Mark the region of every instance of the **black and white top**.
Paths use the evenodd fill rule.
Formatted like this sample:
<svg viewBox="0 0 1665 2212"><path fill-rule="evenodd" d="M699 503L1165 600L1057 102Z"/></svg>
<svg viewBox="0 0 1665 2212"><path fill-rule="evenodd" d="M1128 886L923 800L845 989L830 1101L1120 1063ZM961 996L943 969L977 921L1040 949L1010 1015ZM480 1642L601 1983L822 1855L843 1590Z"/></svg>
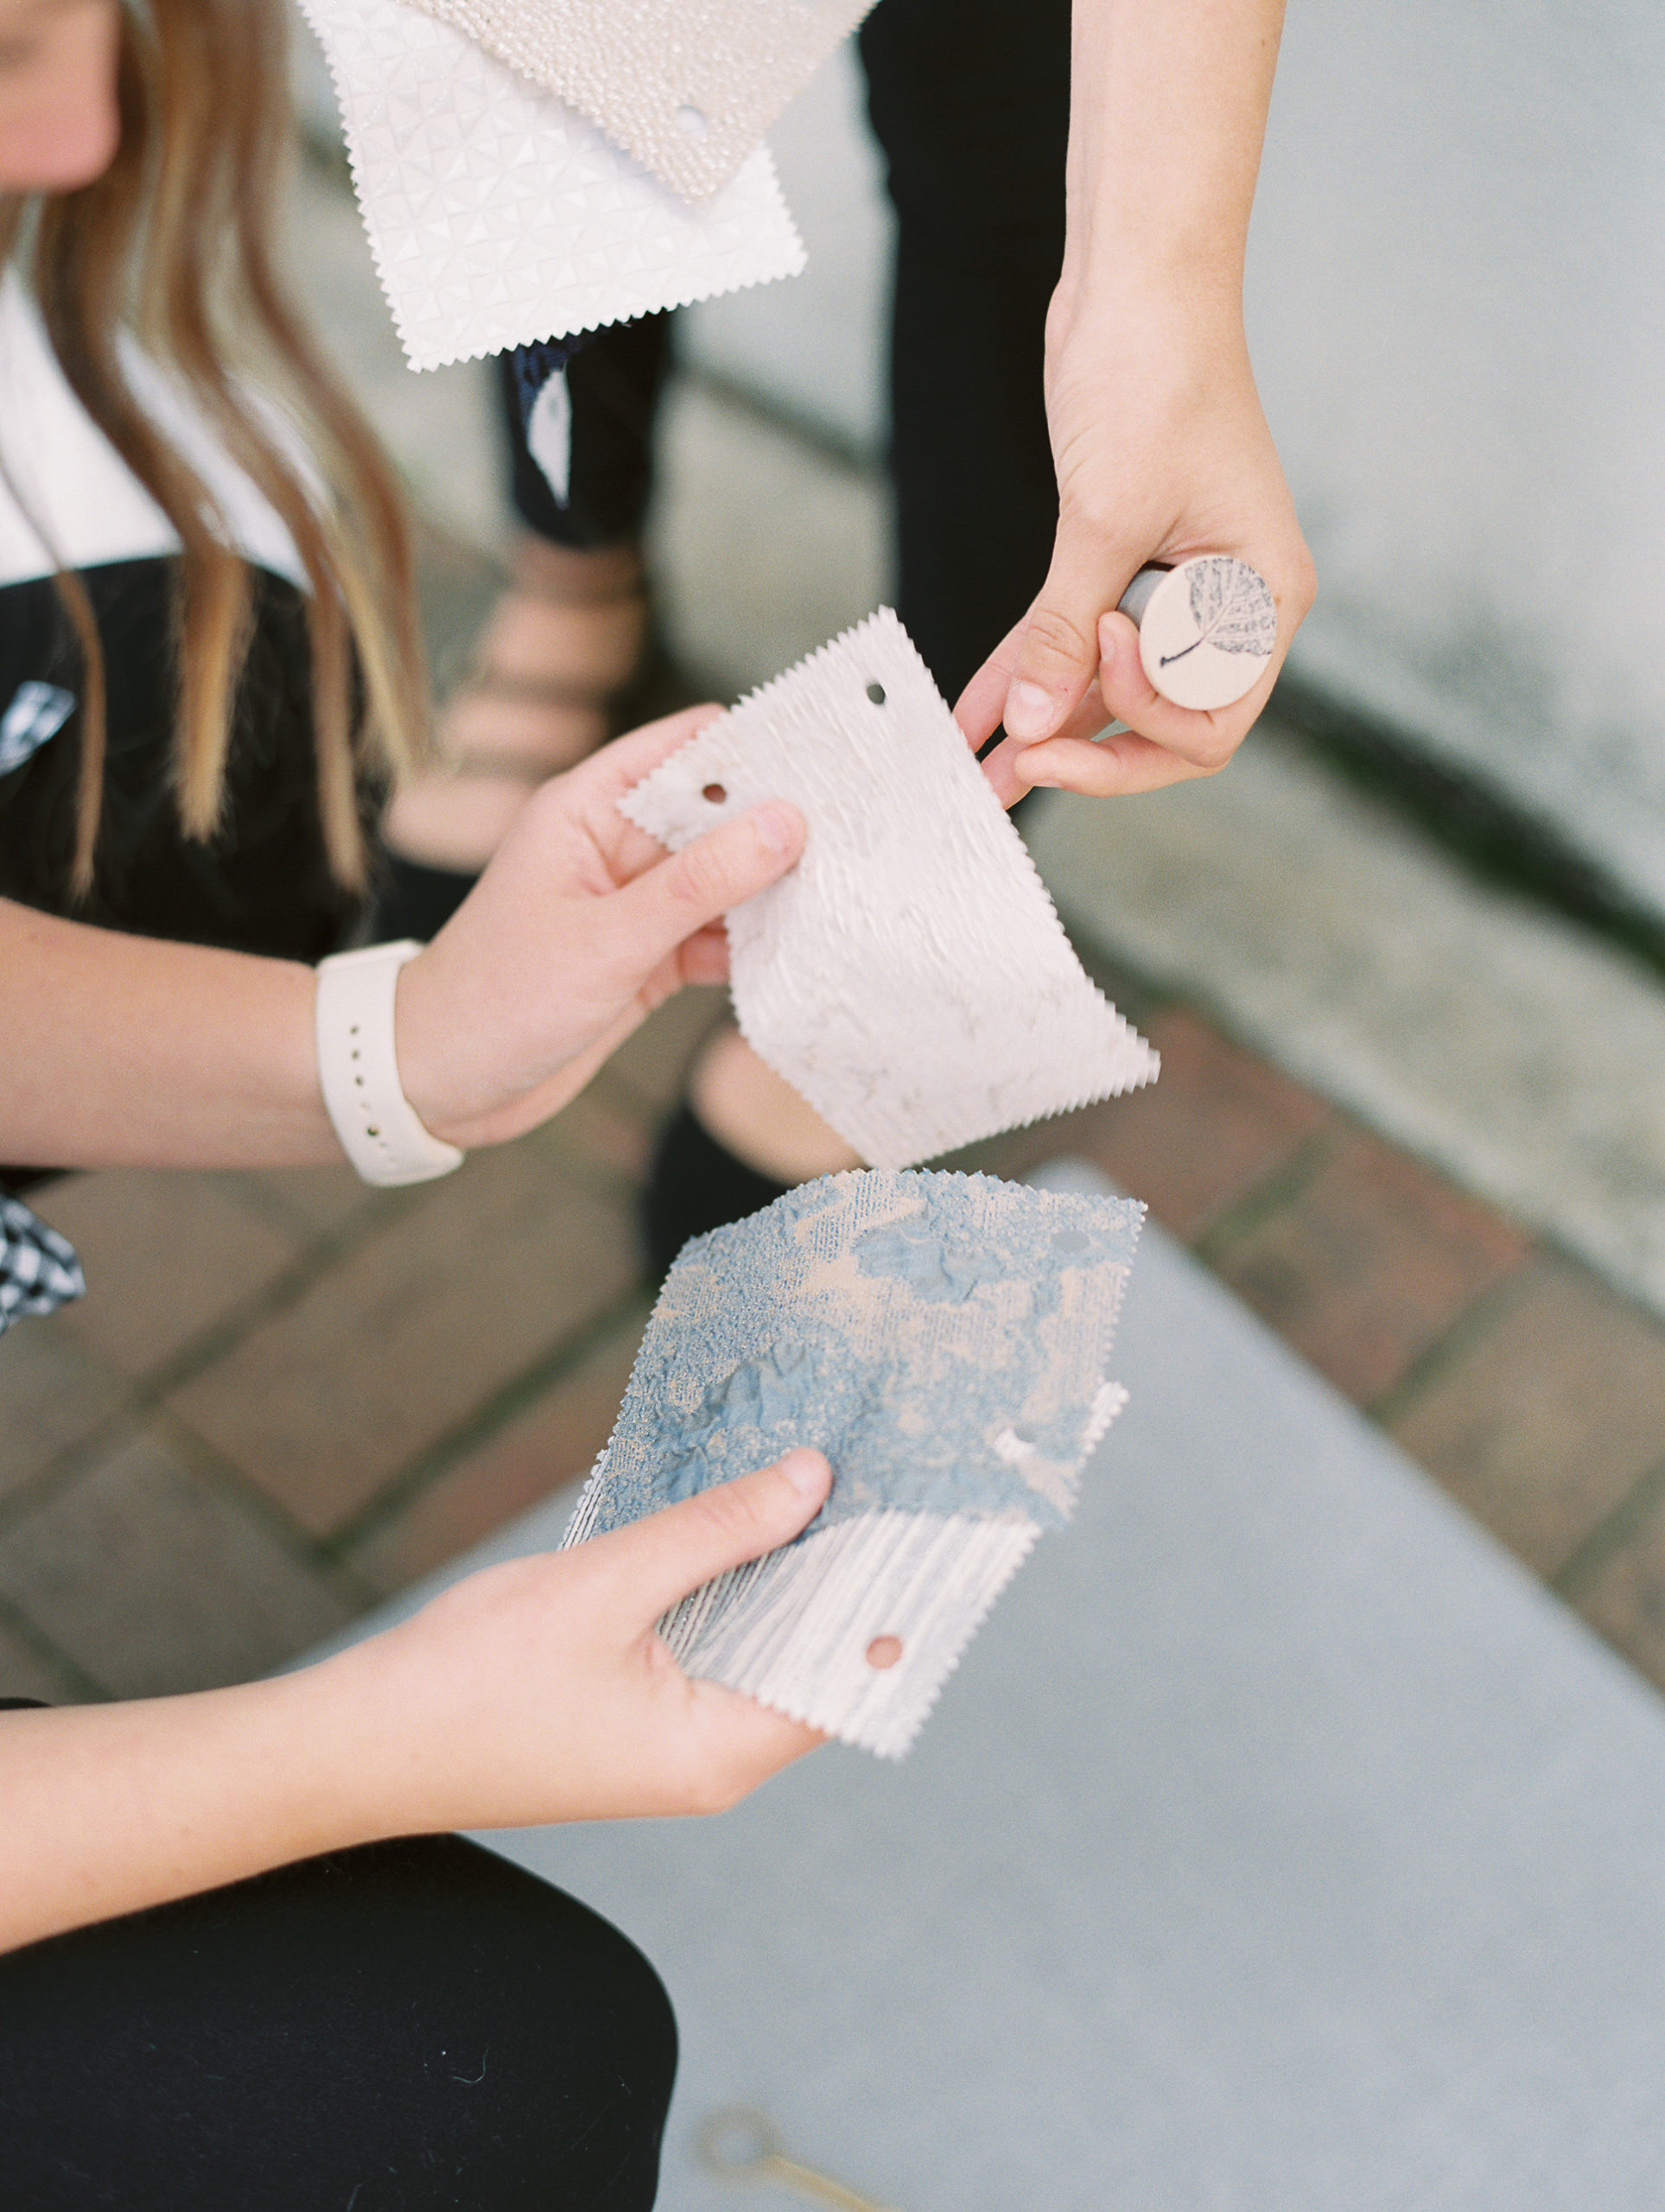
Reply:
<svg viewBox="0 0 1665 2212"><path fill-rule="evenodd" d="M233 721L224 824L209 844L181 834L171 786L176 692L171 599L176 534L68 389L25 290L13 276L0 283L0 896L137 933L315 961L339 946L358 917L358 904L330 879L318 817L303 580L294 547L278 516L188 410L166 378L135 351L126 367L142 405L205 479L256 579L256 623ZM99 627L108 691L105 811L92 901L75 904L68 891L79 771L79 651L54 579L58 562L79 572Z"/></svg>
<svg viewBox="0 0 1665 2212"><path fill-rule="evenodd" d="M255 576L255 625L232 724L223 828L207 844L182 836L171 785L176 702L171 581L179 542L168 521L79 405L60 371L32 302L14 274L0 277L0 897L128 932L314 961L342 944L359 919L359 903L331 878L319 823L303 579L293 544L277 514L184 406L164 376L135 353L127 369L142 405L207 481ZM99 628L107 689L105 803L92 898L75 901L70 886L79 784L81 654L54 581L59 563L79 571ZM0 1246L0 1325L79 1294L79 1271L73 1249L8 1195ZM378 796L365 792L367 821Z"/></svg>
<svg viewBox="0 0 1665 2212"><path fill-rule="evenodd" d="M18 1199L0 1193L0 1334L22 1316L48 1314L61 1305L85 1294L86 1283L78 1255L67 1240L42 1222Z"/></svg>

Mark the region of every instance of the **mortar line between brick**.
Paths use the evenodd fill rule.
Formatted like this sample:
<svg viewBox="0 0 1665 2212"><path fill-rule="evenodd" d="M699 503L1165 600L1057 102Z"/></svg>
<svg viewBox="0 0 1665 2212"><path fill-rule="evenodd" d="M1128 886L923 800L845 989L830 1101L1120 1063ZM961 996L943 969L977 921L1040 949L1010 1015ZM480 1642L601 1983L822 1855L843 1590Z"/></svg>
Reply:
<svg viewBox="0 0 1665 2212"><path fill-rule="evenodd" d="M327 1590L334 1578L340 1577L352 1586L333 1592L367 1608L381 1600L383 1593L346 1561L335 1558L327 1540L316 1537L301 1525L235 1461L230 1459L171 1408L155 1408L149 1419L168 1437L177 1454L207 1486L233 1497L299 1566L320 1578Z"/></svg>
<svg viewBox="0 0 1665 2212"><path fill-rule="evenodd" d="M1526 1293L1531 1267L1542 1255L1542 1247L1534 1243L1506 1273L1480 1290L1438 1338L1414 1357L1407 1371L1362 1409L1379 1426L1386 1428L1405 1414L1430 1386L1452 1371L1487 1334L1501 1324Z"/></svg>
<svg viewBox="0 0 1665 2212"><path fill-rule="evenodd" d="M380 1200L345 1230L325 1232L260 1290L218 1319L177 1352L137 1377L128 1378L124 1398L87 1432L51 1455L34 1476L0 1499L0 1534L33 1513L71 1484L127 1427L141 1426L153 1416L172 1392L231 1351L255 1326L297 1302L336 1262L350 1255L374 1229L402 1220L415 1202L403 1191Z"/></svg>
<svg viewBox="0 0 1665 2212"><path fill-rule="evenodd" d="M178 1351L137 1379L137 1389L149 1403L156 1403L227 1353L256 1327L291 1308L335 1266L352 1256L375 1234L396 1225L420 1204L420 1196L411 1190L378 1194L361 1214L340 1229L325 1231L297 1254L294 1262L257 1290L219 1316Z"/></svg>
<svg viewBox="0 0 1665 2212"><path fill-rule="evenodd" d="M499 1433L516 1416L626 1327L644 1325L652 1301L638 1284L502 1385L391 1478L358 1514L324 1540L328 1556L344 1558L349 1548L359 1545L411 1503L461 1459Z"/></svg>
<svg viewBox="0 0 1665 2212"><path fill-rule="evenodd" d="M1602 1521L1587 1535L1555 1573L1546 1578L1549 1587L1570 1603L1575 1603L1579 1595L1637 1534L1650 1512L1665 1499L1665 1459L1642 1477Z"/></svg>
<svg viewBox="0 0 1665 2212"><path fill-rule="evenodd" d="M41 1661L60 1674L79 1695L89 1701L109 1702L114 1694L51 1639L14 1599L0 1592L0 1624Z"/></svg>
<svg viewBox="0 0 1665 2212"><path fill-rule="evenodd" d="M1216 1271L1232 1249L1302 1192L1351 1132L1351 1125L1338 1116L1335 1125L1318 1129L1301 1141L1291 1155L1226 1209L1192 1239L1192 1250Z"/></svg>

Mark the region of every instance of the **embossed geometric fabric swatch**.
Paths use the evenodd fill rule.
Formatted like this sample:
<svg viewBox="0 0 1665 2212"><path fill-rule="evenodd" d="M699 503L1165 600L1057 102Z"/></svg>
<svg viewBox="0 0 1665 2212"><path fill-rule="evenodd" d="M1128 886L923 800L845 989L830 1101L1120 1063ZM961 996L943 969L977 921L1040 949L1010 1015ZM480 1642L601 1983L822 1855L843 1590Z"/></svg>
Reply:
<svg viewBox="0 0 1665 2212"><path fill-rule="evenodd" d="M673 850L757 800L784 796L803 810L810 828L804 856L784 880L727 916L734 1010L746 1039L863 1159L876 1166L902 1166L1153 1080L1159 1058L1096 988L1077 959L1037 870L895 614L883 608L703 728L620 802L626 817Z"/></svg>
<svg viewBox="0 0 1665 2212"><path fill-rule="evenodd" d="M612 140L685 197L702 200L725 184L831 51L866 16L874 0L417 0L417 4L458 28L518 72L589 118Z"/></svg>
<svg viewBox="0 0 1665 2212"><path fill-rule="evenodd" d="M683 1667L885 1756L905 1751L975 1630L1041 1532L1063 1528L1073 1512L1082 1467L1127 1398L1106 1370L1143 1210L1133 1201L1031 1189L979 1175L852 1171L798 1187L757 1214L689 1243L669 1274L649 1325L613 1436L563 1541L580 1541L769 1462L796 1444L823 1450L836 1471L830 1498L803 1535L775 1554L721 1577L675 1607L660 1626Z"/></svg>
<svg viewBox="0 0 1665 2212"><path fill-rule="evenodd" d="M525 80L449 24L396 0L301 0L331 64L362 216L396 325L413 368L427 368L607 324L798 272L804 257L766 149L758 148L718 194L691 207L558 99Z"/></svg>

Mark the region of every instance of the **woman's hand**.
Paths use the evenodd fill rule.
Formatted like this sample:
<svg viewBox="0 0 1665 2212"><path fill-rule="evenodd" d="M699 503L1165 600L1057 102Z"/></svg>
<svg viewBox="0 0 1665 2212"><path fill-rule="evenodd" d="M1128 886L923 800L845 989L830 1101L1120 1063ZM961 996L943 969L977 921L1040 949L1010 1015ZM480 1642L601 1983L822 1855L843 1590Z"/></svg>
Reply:
<svg viewBox="0 0 1665 2212"><path fill-rule="evenodd" d="M728 956L720 917L786 873L801 854L805 831L801 816L785 802L770 802L734 818L672 856L619 813L617 800L720 710L706 706L673 716L620 740L539 789L520 813L477 886L430 946L400 974L397 1002L397 1052L404 1091L428 1129L461 1147L515 1137L570 1100L632 1028L683 983L723 981Z"/></svg>
<svg viewBox="0 0 1665 2212"><path fill-rule="evenodd" d="M1034 784L1102 794L1142 791L1223 767L1257 715L1313 593L1311 565L1253 383L1241 313L1244 250L1281 25L1284 0L1189 0L1184 8L1152 7L1147 0L1073 0L1065 256L1046 331L1046 403L1061 506L1052 567L1034 606L969 684L955 711L979 750L1003 721L1007 734L984 766L1007 805ZM1134 625L1115 610L1139 568L1205 553L1236 556L1263 575L1279 609L1278 646L1259 683L1235 707L1211 713L1184 710L1159 697L1142 671ZM1116 719L1129 729L1093 745L1093 735Z"/></svg>
<svg viewBox="0 0 1665 2212"><path fill-rule="evenodd" d="M232 1882L299 1859L388 1837L445 1829L721 1810L822 1738L734 1691L683 1676L654 1630L663 1611L705 1580L791 1540L823 1503L832 1476L822 1455L800 1449L769 1467L579 1547L485 1570L448 1590L407 1623L294 1675L224 1690L113 1705L0 1713L0 1949Z"/></svg>
<svg viewBox="0 0 1665 2212"><path fill-rule="evenodd" d="M821 1507L831 1483L830 1467L820 1452L797 1449L772 1465L565 1551L531 1557L480 1572L447 1591L411 1620L335 1660L364 1732L357 1758L375 1794L365 1822L380 1817L389 1833L721 1811L822 1740L817 1732L723 1687L684 1676L656 1631L656 1621L678 1599L712 1578L791 1541Z"/></svg>
<svg viewBox="0 0 1665 2212"><path fill-rule="evenodd" d="M1008 806L1033 785L1107 796L1146 791L1223 767L1263 708L1293 636L1313 599L1312 569L1252 378L1240 321L1175 302L1159 308L1100 306L1089 321L1070 323L1056 304L1047 372L1048 409L1059 485L1060 516L1051 569L1035 604L969 684L955 711L970 742L981 748L1003 721L1007 734L983 765L1001 801ZM1151 562L1172 564L1200 552L1235 554L1265 576L1279 610L1277 648L1256 686L1232 707L1207 713L1179 708L1155 693L1140 660L1137 627L1115 607L1136 570ZM1128 729L1093 743L1094 734L1118 719Z"/></svg>

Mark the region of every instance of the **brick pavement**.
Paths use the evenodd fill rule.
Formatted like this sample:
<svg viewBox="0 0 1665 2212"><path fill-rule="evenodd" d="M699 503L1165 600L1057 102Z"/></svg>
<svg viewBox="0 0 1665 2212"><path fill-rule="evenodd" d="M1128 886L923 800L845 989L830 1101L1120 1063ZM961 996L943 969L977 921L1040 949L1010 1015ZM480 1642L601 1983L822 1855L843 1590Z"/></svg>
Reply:
<svg viewBox="0 0 1665 2212"><path fill-rule="evenodd" d="M81 1245L93 1287L86 1303L0 1341L0 1673L19 1694L133 1694L219 1682L279 1662L584 1472L607 1434L648 1306L634 1255L631 1203L654 1125L721 999L708 991L664 1008L556 1123L431 1186L377 1194L343 1172L78 1177L44 1193L41 1209ZM1164 1052L1161 1084L959 1155L955 1163L1014 1173L1067 1152L1092 1159L1196 1251L1289 1343L1389 1431L1465 1507L1655 1681L1665 1687L1665 1326L1233 1042L1183 1004L1145 1000L1118 978L1116 991ZM161 1295L156 1255L172 1261Z"/></svg>

